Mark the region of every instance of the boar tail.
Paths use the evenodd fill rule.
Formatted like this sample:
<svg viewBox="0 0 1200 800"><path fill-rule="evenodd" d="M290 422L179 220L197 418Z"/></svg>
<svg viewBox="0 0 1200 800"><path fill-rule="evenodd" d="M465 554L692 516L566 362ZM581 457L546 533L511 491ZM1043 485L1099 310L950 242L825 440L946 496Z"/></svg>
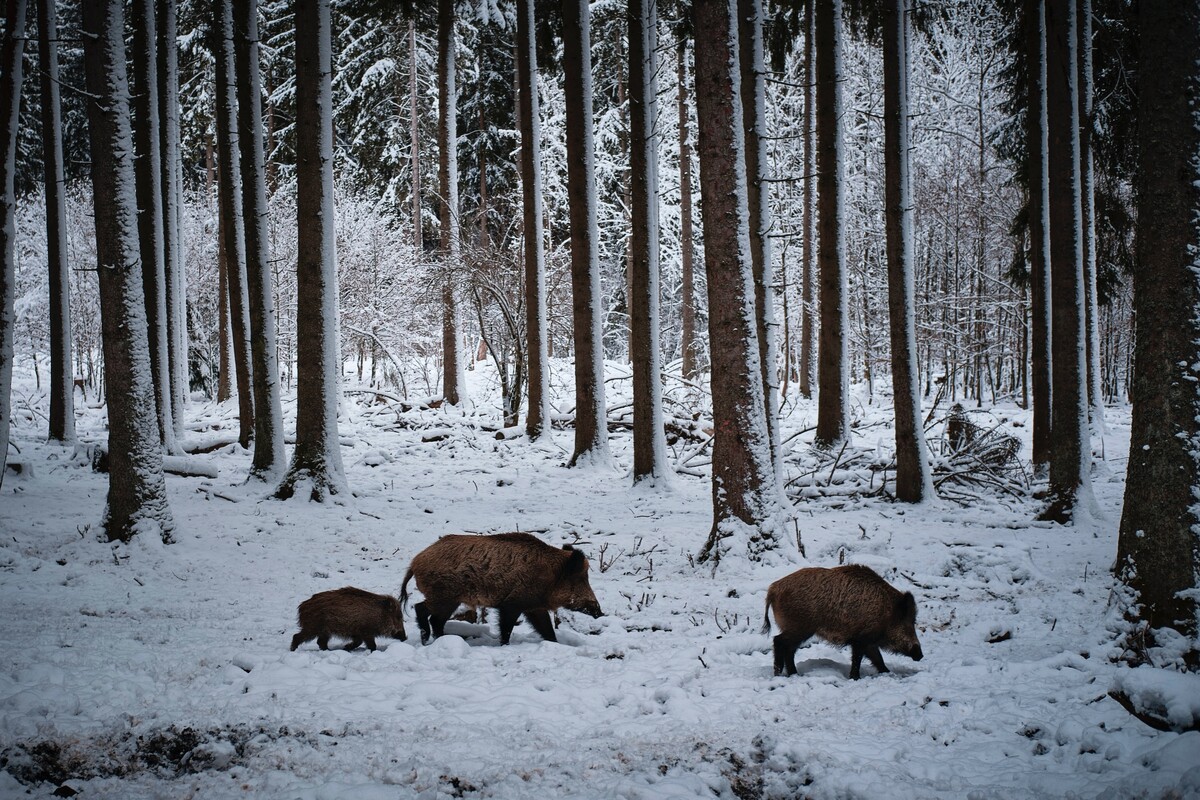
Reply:
<svg viewBox="0 0 1200 800"><path fill-rule="evenodd" d="M770 619L769 613L773 600L771 590L768 588L764 611L764 622L760 632L765 635L769 635L771 630Z"/></svg>
<svg viewBox="0 0 1200 800"><path fill-rule="evenodd" d="M402 613L406 611L406 608L408 599L407 584L414 574L410 565L403 580L400 595L400 605Z"/></svg>

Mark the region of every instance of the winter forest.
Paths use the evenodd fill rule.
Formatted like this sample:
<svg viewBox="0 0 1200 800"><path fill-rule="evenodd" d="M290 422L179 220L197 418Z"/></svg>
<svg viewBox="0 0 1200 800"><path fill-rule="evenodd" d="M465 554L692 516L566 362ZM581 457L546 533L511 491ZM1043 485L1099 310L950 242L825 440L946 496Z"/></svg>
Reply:
<svg viewBox="0 0 1200 800"><path fill-rule="evenodd" d="M1200 798L1200 0L5 0L0 85L0 640L0 797L525 798Z"/></svg>

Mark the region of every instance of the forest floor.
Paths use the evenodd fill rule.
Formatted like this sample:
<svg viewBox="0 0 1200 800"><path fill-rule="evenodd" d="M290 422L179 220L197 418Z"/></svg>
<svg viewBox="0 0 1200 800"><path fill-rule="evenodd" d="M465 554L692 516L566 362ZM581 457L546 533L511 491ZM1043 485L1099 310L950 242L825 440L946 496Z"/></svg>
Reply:
<svg viewBox="0 0 1200 800"><path fill-rule="evenodd" d="M231 444L194 458L218 470L218 478L167 476L177 542L167 546L143 536L119 546L97 540L108 476L93 472L83 452L44 441L46 397L18 367L14 437L25 471L5 479L0 513L0 796L67 796L65 786L86 798L857 798L1200 797L1200 732L1157 732L1108 696L1117 687L1176 720L1200 719L1200 685L1167 670L1125 667L1116 641L1122 622L1110 601L1128 434L1128 408L1112 408L1093 477L1097 507L1073 528L1033 522L1039 504L1027 496L984 491L967 504L943 500L912 509L864 492L837 494L834 466L807 479L807 498L796 507L804 558L788 549L767 565L730 555L715 573L693 562L711 526L711 487L692 443L681 439L672 452L689 466L665 487L630 487L630 434L613 434L613 466L566 469L573 433L557 429L550 443L495 439L495 395L484 371L470 373L476 411L400 410L348 394L341 424L342 452L353 497L339 504L271 500L264 484L246 481L250 455ZM408 641L383 640L377 653L288 649L299 600L346 584L396 594L411 557L444 533L532 531L551 544L578 541L591 560L591 582L607 616L597 619L563 611L556 644L519 625L510 646L499 646L496 624L448 623L446 636L422 647L410 616ZM917 598L924 661L884 654L891 673L848 680L849 652L814 640L797 652L798 677L773 677L769 637L760 633L766 585L801 565L828 565L865 563ZM235 426L236 408L195 401L188 414L189 443L219 443ZM869 404L855 402L858 447L886 450L891 440L887 398ZM786 408L783 432L793 453L805 452L816 408L803 403ZM80 402L79 439L103 441L103 411ZM1026 412L1005 405L990 412L1003 430L1027 439ZM620 406L622 380L615 380L611 405ZM290 430L295 396L284 404Z"/></svg>

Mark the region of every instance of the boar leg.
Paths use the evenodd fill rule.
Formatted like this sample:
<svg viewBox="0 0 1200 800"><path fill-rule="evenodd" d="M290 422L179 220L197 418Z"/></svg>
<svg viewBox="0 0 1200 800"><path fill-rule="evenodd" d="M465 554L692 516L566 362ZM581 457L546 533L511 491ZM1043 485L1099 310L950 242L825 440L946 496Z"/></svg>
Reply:
<svg viewBox="0 0 1200 800"><path fill-rule="evenodd" d="M428 644L430 637L430 630L428 606L425 601L415 603L414 610L416 619L420 632L420 637L423 644Z"/></svg>
<svg viewBox="0 0 1200 800"><path fill-rule="evenodd" d="M524 612L525 618L530 624L542 637L545 641L555 642L557 641L549 611L546 609L531 609Z"/></svg>
<svg viewBox="0 0 1200 800"><path fill-rule="evenodd" d="M355 636L350 642L342 648L347 651L352 651L362 644L363 640Z"/></svg>
<svg viewBox="0 0 1200 800"><path fill-rule="evenodd" d="M441 602L427 601L428 620L434 639L443 636L445 623L449 620L459 606L458 601Z"/></svg>
<svg viewBox="0 0 1200 800"><path fill-rule="evenodd" d="M320 650L328 650L328 643L331 636L327 633L322 633L317 638L317 642Z"/></svg>
<svg viewBox="0 0 1200 800"><path fill-rule="evenodd" d="M499 606L500 628L500 637L501 645L505 645L509 644L511 633L521 614L520 611L508 606Z"/></svg>
<svg viewBox="0 0 1200 800"><path fill-rule="evenodd" d="M374 652L376 651L376 642L374 636L367 636L363 638L369 651Z"/></svg>
<svg viewBox="0 0 1200 800"><path fill-rule="evenodd" d="M315 634L309 633L303 629L295 635L292 640L290 650L294 651L302 644L315 638Z"/></svg>
<svg viewBox="0 0 1200 800"><path fill-rule="evenodd" d="M890 672L884 663L880 650L877 645L872 644L870 645L864 645L863 650L864 653L879 674Z"/></svg>
<svg viewBox="0 0 1200 800"><path fill-rule="evenodd" d="M774 675L781 675L792 676L797 674L797 669L795 663L795 651L809 636L798 637L780 633L774 639Z"/></svg>

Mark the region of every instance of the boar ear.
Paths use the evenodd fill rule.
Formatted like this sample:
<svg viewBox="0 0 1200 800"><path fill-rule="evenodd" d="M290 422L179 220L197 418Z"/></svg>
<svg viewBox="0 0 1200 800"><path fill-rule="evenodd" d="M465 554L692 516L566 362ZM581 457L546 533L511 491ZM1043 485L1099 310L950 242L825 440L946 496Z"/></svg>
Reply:
<svg viewBox="0 0 1200 800"><path fill-rule="evenodd" d="M570 554L563 567L563 572L566 576L584 572L587 567L587 560L582 551L571 548Z"/></svg>
<svg viewBox="0 0 1200 800"><path fill-rule="evenodd" d="M902 618L911 620L915 620L917 611L915 599L911 592L906 592L897 600L897 611Z"/></svg>

